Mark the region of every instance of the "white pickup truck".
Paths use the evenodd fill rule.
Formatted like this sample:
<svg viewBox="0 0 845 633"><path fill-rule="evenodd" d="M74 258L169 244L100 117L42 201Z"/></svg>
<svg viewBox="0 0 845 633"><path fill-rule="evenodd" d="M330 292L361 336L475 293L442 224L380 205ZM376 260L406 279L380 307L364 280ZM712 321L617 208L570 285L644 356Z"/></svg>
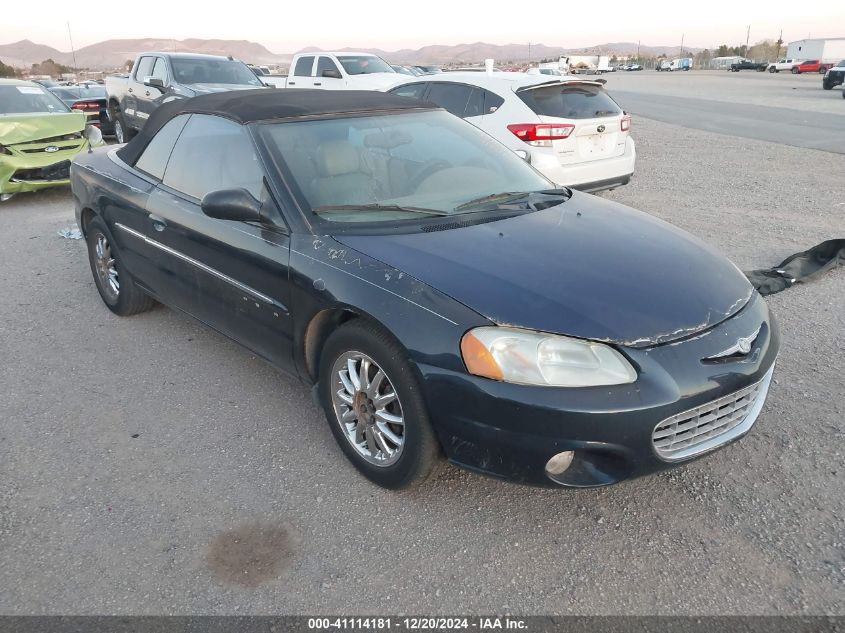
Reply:
<svg viewBox="0 0 845 633"><path fill-rule="evenodd" d="M769 64L766 70L771 73L776 73L782 71L791 71L792 67L800 63L801 60L789 58L783 58Z"/></svg>
<svg viewBox="0 0 845 633"><path fill-rule="evenodd" d="M389 64L379 57L368 53L346 52L297 53L292 59L290 72L286 77L269 75L261 78L265 83L274 85L278 88L302 88L336 90L386 90L408 78L404 75L396 72Z"/></svg>

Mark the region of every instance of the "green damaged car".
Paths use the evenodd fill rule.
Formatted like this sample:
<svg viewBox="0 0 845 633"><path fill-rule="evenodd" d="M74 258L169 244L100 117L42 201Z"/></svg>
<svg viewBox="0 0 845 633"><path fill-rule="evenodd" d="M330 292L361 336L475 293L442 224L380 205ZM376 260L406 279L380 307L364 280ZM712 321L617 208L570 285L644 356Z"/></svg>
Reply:
<svg viewBox="0 0 845 633"><path fill-rule="evenodd" d="M72 111L60 99L38 84L21 80L0 79L0 200L5 200L15 193L37 190L48 187L69 184L70 161L80 152L87 149L90 142L95 145L102 143L102 137L98 130L90 125L86 130L86 117L84 113Z"/></svg>

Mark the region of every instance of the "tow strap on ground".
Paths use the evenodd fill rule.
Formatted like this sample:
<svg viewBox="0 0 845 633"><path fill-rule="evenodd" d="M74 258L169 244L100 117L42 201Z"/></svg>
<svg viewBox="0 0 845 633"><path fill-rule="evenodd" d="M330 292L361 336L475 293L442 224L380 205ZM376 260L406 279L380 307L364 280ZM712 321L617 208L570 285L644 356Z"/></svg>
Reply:
<svg viewBox="0 0 845 633"><path fill-rule="evenodd" d="M777 293L790 287L794 284L807 282L820 275L839 266L845 266L845 239L832 239L821 243L804 252L793 254L774 268L756 270L745 273L751 283L761 295L769 295Z"/></svg>

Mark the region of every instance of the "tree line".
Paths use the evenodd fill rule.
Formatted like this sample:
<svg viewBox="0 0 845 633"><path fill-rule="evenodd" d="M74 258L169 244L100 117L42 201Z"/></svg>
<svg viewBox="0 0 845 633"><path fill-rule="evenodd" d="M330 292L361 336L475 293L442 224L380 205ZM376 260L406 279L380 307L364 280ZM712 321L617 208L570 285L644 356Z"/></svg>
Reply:
<svg viewBox="0 0 845 633"><path fill-rule="evenodd" d="M38 63L32 64L27 74L32 75L46 75L55 78L59 78L64 74L73 73L74 69L68 66L56 62L52 59L48 59ZM0 61L0 77L5 78L18 78L23 77L24 73L22 70L6 64Z"/></svg>

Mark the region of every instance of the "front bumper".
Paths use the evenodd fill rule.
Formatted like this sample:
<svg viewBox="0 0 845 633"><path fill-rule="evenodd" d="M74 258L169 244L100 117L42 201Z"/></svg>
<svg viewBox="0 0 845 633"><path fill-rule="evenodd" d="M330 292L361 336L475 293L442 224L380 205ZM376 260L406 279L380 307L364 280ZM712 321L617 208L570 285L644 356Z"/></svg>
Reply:
<svg viewBox="0 0 845 633"><path fill-rule="evenodd" d="M587 192L594 192L627 184L635 172L636 152L634 140L629 135L626 139L624 154L616 157L566 165L561 164L556 153L552 149L531 150L531 164L544 175L558 185L570 187Z"/></svg>
<svg viewBox="0 0 845 633"><path fill-rule="evenodd" d="M457 465L497 477L528 484L579 487L603 486L666 469L701 456L737 439L749 431L763 405L779 347L779 333L764 301L755 292L751 301L740 313L702 334L680 341L648 348L618 347L639 371L636 383L609 387L570 389L507 384L425 365L420 365L433 424L450 461ZM659 456L652 437L658 423L762 381L766 384L755 410L733 431L681 460L670 460ZM759 328L760 332L747 355L716 361L703 361ZM544 470L549 458L563 451L576 451L572 464L563 474L553 478Z"/></svg>
<svg viewBox="0 0 845 633"><path fill-rule="evenodd" d="M69 167L72 160L78 153L87 147L87 141L77 148L58 151L52 153L42 152L29 154L15 153L11 155L5 154L0 154L0 193L7 194L35 191L45 188L69 184Z"/></svg>
<svg viewBox="0 0 845 633"><path fill-rule="evenodd" d="M827 89L831 89L839 85L842 85L845 80L845 72L841 71L829 71L823 79L823 86Z"/></svg>

